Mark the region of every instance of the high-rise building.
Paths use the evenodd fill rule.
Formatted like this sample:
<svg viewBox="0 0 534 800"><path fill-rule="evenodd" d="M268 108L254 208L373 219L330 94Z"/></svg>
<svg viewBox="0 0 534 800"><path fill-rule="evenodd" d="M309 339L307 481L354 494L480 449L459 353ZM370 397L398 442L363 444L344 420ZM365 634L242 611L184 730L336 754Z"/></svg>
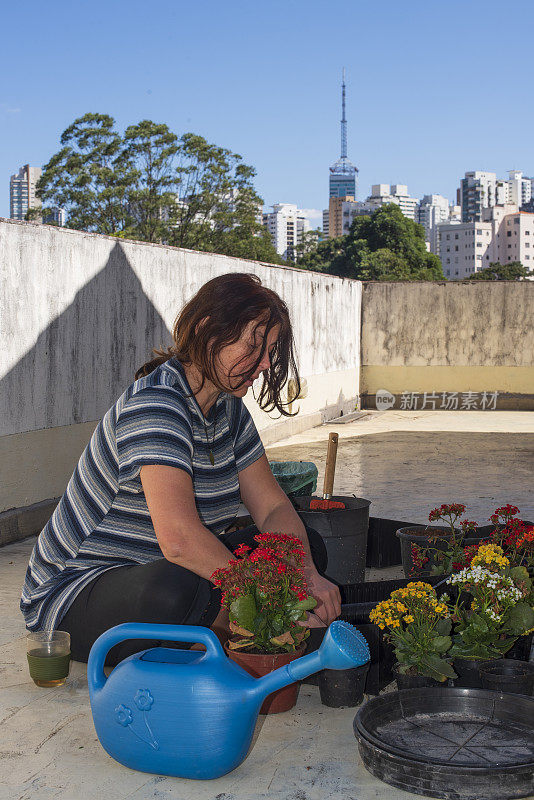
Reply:
<svg viewBox="0 0 534 800"><path fill-rule="evenodd" d="M508 174L508 179L497 179L496 173L479 171L467 172L461 182L459 194L462 211L462 222L481 221L484 209L500 205L513 203L520 208L529 202L534 195L534 179L525 177L520 170L511 170Z"/></svg>
<svg viewBox="0 0 534 800"><path fill-rule="evenodd" d="M448 217L449 221L454 221L461 222L461 205L451 204L449 207L449 215Z"/></svg>
<svg viewBox="0 0 534 800"><path fill-rule="evenodd" d="M496 174L492 172L478 171L465 172L465 177L461 179L460 192L460 202L462 210L462 222L480 222L482 219L482 209L492 207L497 204L499 199L503 202L505 198L501 198L497 198L497 181Z"/></svg>
<svg viewBox="0 0 534 800"><path fill-rule="evenodd" d="M516 204L520 208L530 201L533 195L533 179L524 177L522 171L516 170L511 170L508 174L509 176L506 182L507 188L507 196L504 202Z"/></svg>
<svg viewBox="0 0 534 800"><path fill-rule="evenodd" d="M350 196L355 198L357 193L357 176L358 170L347 157L347 124L345 108L345 71L343 68L342 87L342 108L341 131L341 157L330 167L329 184L329 197L343 197Z"/></svg>
<svg viewBox="0 0 534 800"><path fill-rule="evenodd" d="M353 221L356 216L369 215L376 209L367 202L356 201L352 196L342 197L331 197L329 202L328 221L328 231L325 235L325 238L333 238L348 234ZM323 231L324 229L324 214L323 216Z"/></svg>
<svg viewBox="0 0 534 800"><path fill-rule="evenodd" d="M371 195L367 198L366 203L372 211L388 203L393 203L399 206L404 216L415 221L416 210L418 205L418 200L409 196L406 185L394 184L396 185L382 184L372 185Z"/></svg>
<svg viewBox="0 0 534 800"><path fill-rule="evenodd" d="M505 204L482 209L481 213L482 221L438 223L437 227L438 233L439 253L445 277L451 280L460 280L468 277L495 262L502 264L518 261L532 273L530 279L534 279L534 213L521 212L515 204Z"/></svg>
<svg viewBox="0 0 534 800"><path fill-rule="evenodd" d="M41 206L41 202L36 196L35 192L37 183L42 171L40 167L31 167L27 164L20 169L18 173L11 176L10 181L10 218L23 221L29 208L37 208Z"/></svg>
<svg viewBox="0 0 534 800"><path fill-rule="evenodd" d="M267 228L270 234L273 245L278 253L286 260L296 261L296 246L302 238L303 234L311 229L310 223L304 212L298 209L295 204L280 203L272 205L273 211L263 214L263 223Z"/></svg>
<svg viewBox="0 0 534 800"><path fill-rule="evenodd" d="M51 207L43 211L42 219L43 223L48 224L55 225L61 227L65 226L66 218L66 214L64 209L57 207Z"/></svg>
<svg viewBox="0 0 534 800"><path fill-rule="evenodd" d="M329 238L329 209L325 209L324 211L323 209L323 220L322 225L323 237L324 239Z"/></svg>
<svg viewBox="0 0 534 800"><path fill-rule="evenodd" d="M429 244L430 248L430 252L438 254L437 243L437 232L436 227L438 223L447 221L449 218L449 200L439 194L424 195L416 211L416 221L425 228L425 239Z"/></svg>

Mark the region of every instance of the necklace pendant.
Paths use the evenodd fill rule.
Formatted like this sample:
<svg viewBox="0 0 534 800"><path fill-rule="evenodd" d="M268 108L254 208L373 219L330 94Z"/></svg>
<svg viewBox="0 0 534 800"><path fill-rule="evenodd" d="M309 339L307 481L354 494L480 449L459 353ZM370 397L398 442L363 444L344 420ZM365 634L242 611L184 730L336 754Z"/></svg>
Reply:
<svg viewBox="0 0 534 800"><path fill-rule="evenodd" d="M214 456L212 450L210 449L209 453L209 457L211 465L214 465Z"/></svg>

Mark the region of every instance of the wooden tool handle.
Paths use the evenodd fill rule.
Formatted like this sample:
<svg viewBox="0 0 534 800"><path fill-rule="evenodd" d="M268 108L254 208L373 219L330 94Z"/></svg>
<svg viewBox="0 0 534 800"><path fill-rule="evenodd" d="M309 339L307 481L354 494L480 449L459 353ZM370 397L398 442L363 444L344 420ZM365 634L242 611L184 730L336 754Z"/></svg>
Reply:
<svg viewBox="0 0 534 800"><path fill-rule="evenodd" d="M338 433L332 432L329 435L327 455L325 473L323 495L323 499L329 499L333 492L334 477L338 444Z"/></svg>

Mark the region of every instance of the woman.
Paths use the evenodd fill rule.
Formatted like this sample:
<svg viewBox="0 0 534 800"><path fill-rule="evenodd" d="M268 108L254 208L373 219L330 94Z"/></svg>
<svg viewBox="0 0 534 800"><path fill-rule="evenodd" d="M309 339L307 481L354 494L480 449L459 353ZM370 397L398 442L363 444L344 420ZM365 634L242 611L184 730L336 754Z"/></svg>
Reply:
<svg viewBox="0 0 534 800"><path fill-rule="evenodd" d="M317 599L316 616L326 625L340 614L339 589L321 575L326 566L326 552L320 537L305 526L273 477L259 435L242 399L262 372L263 382L258 401L263 409L289 416L280 397L291 367L298 382L288 310L284 302L252 274L222 274L206 283L185 306L175 322L172 346L137 371L135 379L100 422L82 456L51 519L41 533L30 557L20 606L30 630L59 628L70 633L73 659L86 661L94 640L109 627L125 622L155 622L210 626L222 637L227 629L227 617L220 605L220 593L209 580L215 570L226 565L239 543L256 544L252 538L259 531L279 531L299 536L305 548L305 570L310 592ZM238 532L224 533L236 517L241 498L256 524ZM109 665L153 643L137 641L120 644L109 653Z"/></svg>

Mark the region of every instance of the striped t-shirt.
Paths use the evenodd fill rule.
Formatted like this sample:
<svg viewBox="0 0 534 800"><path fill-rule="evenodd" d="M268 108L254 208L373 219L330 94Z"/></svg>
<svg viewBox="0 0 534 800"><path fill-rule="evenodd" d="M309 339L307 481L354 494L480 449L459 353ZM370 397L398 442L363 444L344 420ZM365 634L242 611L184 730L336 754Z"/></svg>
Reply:
<svg viewBox="0 0 534 800"><path fill-rule="evenodd" d="M100 421L78 463L63 495L51 518L41 532L31 555L22 592L21 607L29 630L55 629L74 599L89 582L108 569L126 565L146 563L164 557L156 537L140 480L140 467L149 464L160 464L184 469L192 478L197 511L202 523L216 535L225 531L236 517L240 501L238 473L262 456L264 449L256 428L243 401L230 394L221 393L205 418L192 392L181 363L173 358L132 384ZM209 454L211 449L215 458L212 466ZM204 420L209 438L208 446Z"/></svg>

